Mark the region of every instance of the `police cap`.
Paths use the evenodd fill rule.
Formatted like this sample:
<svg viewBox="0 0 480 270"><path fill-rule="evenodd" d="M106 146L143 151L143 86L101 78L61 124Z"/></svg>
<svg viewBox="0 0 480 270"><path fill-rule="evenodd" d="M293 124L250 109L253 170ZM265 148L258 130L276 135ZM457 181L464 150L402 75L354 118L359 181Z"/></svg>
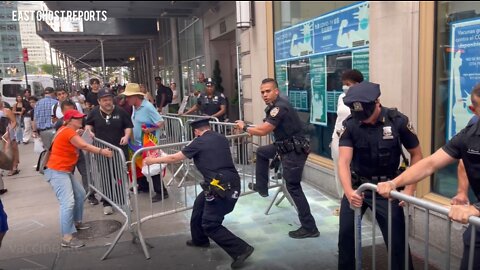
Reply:
<svg viewBox="0 0 480 270"><path fill-rule="evenodd" d="M211 118L209 117L205 117L207 118L202 118L194 121L190 123L192 129L195 129L206 126L209 126L209 122Z"/></svg>
<svg viewBox="0 0 480 270"><path fill-rule="evenodd" d="M380 95L380 89L379 84L364 81L354 85L350 87L346 95L343 99L345 105L349 106L355 102L366 103L370 103L375 101Z"/></svg>
<svg viewBox="0 0 480 270"><path fill-rule="evenodd" d="M216 84L215 83L213 79L211 78L207 78L205 82L206 87L207 86L211 86Z"/></svg>

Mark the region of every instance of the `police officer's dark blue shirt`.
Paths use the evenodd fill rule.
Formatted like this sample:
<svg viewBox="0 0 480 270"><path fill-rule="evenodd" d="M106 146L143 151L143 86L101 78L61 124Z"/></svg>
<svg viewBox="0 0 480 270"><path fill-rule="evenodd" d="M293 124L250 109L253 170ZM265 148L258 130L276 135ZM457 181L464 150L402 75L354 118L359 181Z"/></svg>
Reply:
<svg viewBox="0 0 480 270"><path fill-rule="evenodd" d="M204 177L205 181L209 182L219 173L223 174L228 181L235 187L240 185L239 176L232 159L230 149L229 143L225 136L213 131L208 130L201 136L197 137L182 149L182 153L189 159L193 158L195 165Z"/></svg>
<svg viewBox="0 0 480 270"><path fill-rule="evenodd" d="M279 95L272 105L268 106L265 111L266 113L266 117L265 121L275 126L274 132L274 136L276 141L280 141L292 138L293 136L300 137L304 137L303 132L303 123L300 119L295 109L291 105L288 100L280 96Z"/></svg>
<svg viewBox="0 0 480 270"><path fill-rule="evenodd" d="M226 105L226 101L225 97L222 93L218 92L214 92L214 94L209 98L208 94L204 93L203 93L199 96L197 100L197 104L199 107L202 114L209 115L213 115L219 111L221 110L221 105ZM219 120L221 120L225 117L223 115L219 117L218 116Z"/></svg>
<svg viewBox="0 0 480 270"><path fill-rule="evenodd" d="M345 120L340 135L339 146L353 147L353 155L351 165L351 170L360 176L365 177L381 176L394 177L399 165L401 153L400 142L404 145L406 149L412 149L418 146L419 142L411 124L406 116L395 110L393 116L389 115L389 108L382 107L379 117L376 123L372 125L363 123L350 117Z"/></svg>
<svg viewBox="0 0 480 270"><path fill-rule="evenodd" d="M480 121L477 121L475 124L471 124L466 127L457 134L445 145L442 148L448 155L456 159L463 159L464 164L469 183L477 198L480 200Z"/></svg>

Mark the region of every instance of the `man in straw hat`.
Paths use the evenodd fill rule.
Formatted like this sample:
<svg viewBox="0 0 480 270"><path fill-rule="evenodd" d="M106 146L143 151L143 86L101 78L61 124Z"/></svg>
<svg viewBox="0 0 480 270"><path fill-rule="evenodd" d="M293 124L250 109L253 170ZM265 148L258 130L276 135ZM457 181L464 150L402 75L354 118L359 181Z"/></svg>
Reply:
<svg viewBox="0 0 480 270"><path fill-rule="evenodd" d="M126 100L129 105L133 106L132 121L134 125L133 132L134 141L135 145L143 145L143 134L154 134L158 140L159 134L159 130L164 124L163 118L161 116L150 102L145 99L145 95L141 90L139 84L135 83L128 83L126 89L122 94L126 96ZM154 190L157 194L152 198L152 202L157 202L169 196L166 188L161 183L160 175L154 175L152 179ZM148 191L148 185L145 176L138 178L139 191ZM163 198L162 195L162 188L163 190Z"/></svg>

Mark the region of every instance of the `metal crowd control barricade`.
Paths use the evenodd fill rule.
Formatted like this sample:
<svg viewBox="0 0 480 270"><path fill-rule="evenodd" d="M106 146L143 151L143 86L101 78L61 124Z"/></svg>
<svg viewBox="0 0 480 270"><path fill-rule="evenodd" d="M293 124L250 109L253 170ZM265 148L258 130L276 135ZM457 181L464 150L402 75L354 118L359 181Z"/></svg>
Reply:
<svg viewBox="0 0 480 270"><path fill-rule="evenodd" d="M140 242L146 258L149 260L150 256L147 245L142 232L142 223L152 219L181 212L192 209L196 196L202 191L197 182L193 183L186 183L180 186L173 185L169 187L169 198L157 203L155 207L150 203L151 210L148 214L143 209L139 209L139 199L137 185L137 177L134 163L132 163L132 176L134 191L132 199L135 205L136 221L131 226L136 230L134 235ZM242 190L241 195L249 194L254 192L244 190L247 185L247 181L253 182L253 172L250 172L251 179L248 177L249 169L253 171L253 167L249 168L249 164L245 161L243 165L234 161L241 178ZM183 147L190 142L176 143L143 148L136 151L131 159L134 160L146 151L161 149L166 152ZM231 147L236 144L251 144L251 137L246 134L227 136ZM237 154L232 152L232 159ZM164 185L163 180L160 185ZM203 181L203 178L198 180ZM247 147L246 149L251 149Z"/></svg>
<svg viewBox="0 0 480 270"><path fill-rule="evenodd" d="M87 152L85 153L85 157L88 170L87 171L90 189L94 191L98 194L120 213L125 217L125 221L121 229L110 246L106 253L102 256L101 260L105 260L115 246L126 229L128 228L133 235L133 231L130 226L132 222L130 202L128 190L129 180L127 170L126 160L122 149L97 138L93 138L93 145L100 148L108 148L112 150L113 154L113 158L107 158L99 154L95 154Z"/></svg>
<svg viewBox="0 0 480 270"><path fill-rule="evenodd" d="M446 234L446 245L447 249L445 253L445 269L450 269L451 226L452 222L448 217L449 209L441 205L407 195L393 190L389 195L393 198L421 207L425 209L425 244L424 269L428 269L429 257L429 215L431 211L447 217L448 224ZM361 250L362 246L361 239L361 208L353 208L355 212L354 216L355 228L355 249L356 269L362 269L362 255ZM391 211L392 203L389 199L388 206L388 270L392 269L391 261L392 257L392 243L392 220ZM367 190L372 190L372 217L376 217L376 193L377 185L367 183L361 185L356 191L358 195ZM405 215L405 222L406 226L405 231L405 266L408 270L409 260L408 244L409 236L408 215ZM475 241L476 233L471 233L468 267L469 270L473 270L473 262L475 247ZM376 226L372 225L372 265L375 270L375 262L376 258L375 251L375 236ZM475 228L480 226L480 218L471 216L468 221L472 226L472 232L475 232Z"/></svg>
<svg viewBox="0 0 480 270"><path fill-rule="evenodd" d="M162 130L163 133L160 139L159 144L161 145L177 143L186 141L186 136L185 131L184 124L181 118L168 115L162 117L164 120L164 127ZM181 185L187 176L189 171L189 165L188 161L184 161L172 174L171 178L167 183L167 187L173 182L174 178L178 176L180 172L184 172L183 178L179 185ZM182 147L178 147L174 149L167 149L167 154L171 154L180 151Z"/></svg>

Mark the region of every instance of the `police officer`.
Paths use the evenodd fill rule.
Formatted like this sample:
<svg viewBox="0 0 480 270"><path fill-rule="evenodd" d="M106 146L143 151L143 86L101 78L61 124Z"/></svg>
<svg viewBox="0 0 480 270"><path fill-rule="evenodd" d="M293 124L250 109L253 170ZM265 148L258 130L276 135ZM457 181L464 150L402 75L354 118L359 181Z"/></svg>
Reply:
<svg viewBox="0 0 480 270"><path fill-rule="evenodd" d="M226 101L225 97L222 93L215 91L215 84L212 78L208 78L205 83L206 88L205 93L200 94L195 105L183 114L189 114L196 111L200 109L202 115L207 115L218 118L218 119L223 122L226 111Z"/></svg>
<svg viewBox="0 0 480 270"><path fill-rule="evenodd" d="M222 135L211 130L209 124L210 118L193 121L191 125L196 138L178 153L157 158L146 157L145 162L148 165L155 163L171 163L178 162L186 158L193 159L196 167L204 177L204 181L201 185L205 193L200 193L195 200L190 223L192 239L187 241L187 246L204 247L209 247L209 238L213 240L229 254L234 260L231 266L233 268L237 268L241 266L246 258L252 254L254 248L228 230L222 224L225 215L232 212L239 196L240 192L240 178L232 159L228 140Z"/></svg>
<svg viewBox="0 0 480 270"><path fill-rule="evenodd" d="M468 182L474 193L478 202L471 204L467 203L451 205L450 207L449 216L452 220L466 224L470 216L480 216L480 155L480 143L479 139L480 131L480 121L472 121L445 145L430 156L408 169L398 177L386 183L379 184L377 190L382 196L389 197L390 190L401 186L415 183L429 176L435 172L459 159L463 162ZM472 234L472 226L471 223L463 235L464 249L460 269L464 270L468 269L470 241ZM480 228L476 227L475 249L473 261L473 269L480 269ZM480 115L480 85L476 85L471 94L472 102L473 107L471 109L476 115ZM467 192L467 186L465 192Z"/></svg>
<svg viewBox="0 0 480 270"><path fill-rule="evenodd" d="M338 269L355 269L354 218L354 212L349 206L361 207L363 214L368 207L372 209L372 194L369 190L362 195L356 194L355 190L363 183L377 183L387 181L397 176L403 144L411 156L412 163L419 161L422 157L418 139L411 124L406 116L394 109L382 107L379 101L380 89L379 84L364 82L351 86L343 101L351 109L351 115L344 121L342 129L338 131L340 135L339 148L339 159L338 163L340 179L345 193L341 202L340 216ZM405 232L404 213L402 208L398 201L394 201L392 207L392 248L392 269L404 269ZM387 223L388 201L380 196L376 200L376 207L377 211L376 218L386 243L388 230ZM416 186L412 185L405 188L404 192L409 195L413 195ZM413 267L411 258L409 259L411 269Z"/></svg>
<svg viewBox="0 0 480 270"><path fill-rule="evenodd" d="M273 159L278 152L283 168L283 177L286 182L286 186L298 210L298 215L301 223L301 227L294 231L289 231L289 236L293 238L297 238L318 237L320 234L318 230L314 219L310 211L310 207L300 184L303 170L309 151L309 142L306 140L302 131L303 125L297 113L286 99L279 96L279 91L277 82L272 78L263 79L260 89L263 99L267 105L265 122L259 126L253 127L247 125L242 121L236 121L237 127L252 135L265 136L273 131L275 139L275 143L270 145L259 147L257 151L256 172L256 184L248 187L254 190L264 197L268 196L269 168L269 159Z"/></svg>

